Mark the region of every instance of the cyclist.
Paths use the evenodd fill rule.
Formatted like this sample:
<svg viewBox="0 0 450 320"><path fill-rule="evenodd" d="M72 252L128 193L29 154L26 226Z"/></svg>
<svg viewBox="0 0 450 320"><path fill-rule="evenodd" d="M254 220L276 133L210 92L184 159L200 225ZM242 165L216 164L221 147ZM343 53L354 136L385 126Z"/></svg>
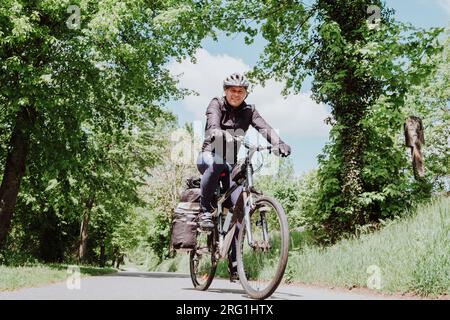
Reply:
<svg viewBox="0 0 450 320"><path fill-rule="evenodd" d="M200 153L197 160L197 167L202 175L201 182L201 201L202 213L200 217L200 228L204 230L211 230L214 226L212 219L212 214L214 210L214 193L217 187L221 174L225 173L227 177L223 183L225 191L234 184L230 174L237 160L240 143L232 138L237 137L243 137L251 125L269 141L274 147L274 154L286 157L292 152L290 146L283 142L274 130L260 115L253 105L249 105L245 101L248 95L249 82L244 74L234 73L223 80L224 97L214 97L207 107L206 114L205 139ZM229 257L229 269L232 281L237 274L235 244L231 244L232 251ZM243 188L237 188L223 206L232 212ZM238 234L236 229L235 237ZM233 242L236 240L234 236Z"/></svg>

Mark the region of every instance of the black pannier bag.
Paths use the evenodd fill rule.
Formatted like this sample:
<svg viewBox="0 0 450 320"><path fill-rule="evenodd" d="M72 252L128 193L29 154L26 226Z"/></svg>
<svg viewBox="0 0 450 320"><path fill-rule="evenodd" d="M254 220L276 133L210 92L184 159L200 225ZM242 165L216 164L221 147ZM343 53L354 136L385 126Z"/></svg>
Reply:
<svg viewBox="0 0 450 320"><path fill-rule="evenodd" d="M186 202L195 203L200 202L200 198L201 194L200 188L195 188L193 189L188 189L183 191L181 195L181 202Z"/></svg>
<svg viewBox="0 0 450 320"><path fill-rule="evenodd" d="M174 249L191 249L195 248L196 243L197 229L197 221L198 215L200 211L200 203L180 202L175 209L174 214L174 218L172 222L172 235L171 239L172 245Z"/></svg>
<svg viewBox="0 0 450 320"><path fill-rule="evenodd" d="M196 247L197 226L198 216L201 211L200 200L200 178L189 178L186 182L188 188L182 192L181 199L174 211L174 214L172 222L172 228L171 243L174 249L178 250L181 249L192 249Z"/></svg>

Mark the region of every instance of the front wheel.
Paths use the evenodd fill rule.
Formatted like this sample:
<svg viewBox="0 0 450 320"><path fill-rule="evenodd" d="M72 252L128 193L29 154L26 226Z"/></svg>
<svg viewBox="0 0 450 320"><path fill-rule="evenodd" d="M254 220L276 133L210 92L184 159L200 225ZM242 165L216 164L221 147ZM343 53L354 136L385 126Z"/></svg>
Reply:
<svg viewBox="0 0 450 320"><path fill-rule="evenodd" d="M273 198L264 196L259 198L255 204L255 209L250 212L250 222L247 226L244 219L239 233L237 245L237 252L238 272L241 284L250 297L256 299L264 299L268 297L276 290L282 279L287 264L289 244L289 236L288 223L284 210L280 204ZM251 228L253 241L251 246L248 242L248 228Z"/></svg>
<svg viewBox="0 0 450 320"><path fill-rule="evenodd" d="M217 258L216 254L217 242L216 240L217 230L215 227L214 230L208 233L199 232L197 236L197 246L190 253L190 271L191 279L195 289L204 291L208 289L215 275L217 264Z"/></svg>

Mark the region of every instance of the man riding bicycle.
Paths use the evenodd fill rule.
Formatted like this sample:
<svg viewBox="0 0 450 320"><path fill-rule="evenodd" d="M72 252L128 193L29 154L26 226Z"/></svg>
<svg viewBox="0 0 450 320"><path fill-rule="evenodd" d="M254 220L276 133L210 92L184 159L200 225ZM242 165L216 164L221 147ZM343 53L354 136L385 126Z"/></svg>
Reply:
<svg viewBox="0 0 450 320"><path fill-rule="evenodd" d="M201 182L201 203L202 213L200 217L200 228L206 231L215 228L211 217L214 210L214 194L220 178L225 174L226 180L222 180L224 190L229 189L234 183L230 174L236 162L240 144L235 138L244 136L250 124L274 146L274 153L286 157L292 152L290 146L283 142L275 131L260 115L253 105L249 105L245 102L248 92L249 83L245 75L234 73L226 78L223 82L225 96L213 98L207 107L206 114L205 139L200 153L197 160L197 167L202 175ZM231 247L231 253L229 257L229 269L232 280L237 273L237 268L234 238ZM232 212L243 189L238 187L224 204L224 208L228 208Z"/></svg>

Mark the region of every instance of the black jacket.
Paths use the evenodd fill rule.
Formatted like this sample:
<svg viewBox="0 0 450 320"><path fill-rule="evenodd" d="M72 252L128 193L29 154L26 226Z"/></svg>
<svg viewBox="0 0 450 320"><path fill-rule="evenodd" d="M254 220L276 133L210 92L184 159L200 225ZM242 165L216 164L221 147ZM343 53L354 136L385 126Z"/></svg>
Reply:
<svg viewBox="0 0 450 320"><path fill-rule="evenodd" d="M273 145L284 143L280 139L278 135L273 129L259 114L254 105L249 105L244 101L238 108L234 108L228 105L225 97L217 97L212 99L207 108L206 113L205 139L202 147L202 151L210 151L223 157L229 163L235 163L240 146L237 142L226 143L224 138L222 142L215 141L215 137L210 134L213 129L227 130L234 136L244 136L250 125L252 125L267 141Z"/></svg>

